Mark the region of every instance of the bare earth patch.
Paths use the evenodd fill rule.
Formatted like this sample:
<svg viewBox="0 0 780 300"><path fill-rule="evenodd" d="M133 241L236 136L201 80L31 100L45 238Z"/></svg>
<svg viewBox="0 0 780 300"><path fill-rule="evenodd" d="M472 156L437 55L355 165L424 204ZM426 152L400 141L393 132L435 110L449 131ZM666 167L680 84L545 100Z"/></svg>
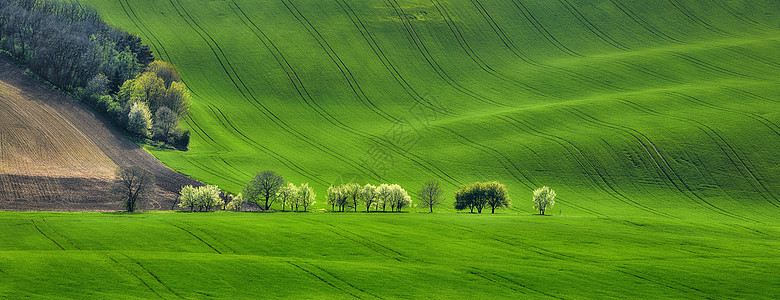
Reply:
<svg viewBox="0 0 780 300"><path fill-rule="evenodd" d="M117 165L138 165L149 169L156 177L160 195L154 203L141 203L139 208L147 210L161 210L172 209L181 186L189 184L200 185L196 181L165 166L150 154L126 138L102 116L95 113L90 107L59 92L27 75L6 57L0 57L0 210L48 210L65 211L122 210L122 203L108 192Z"/></svg>

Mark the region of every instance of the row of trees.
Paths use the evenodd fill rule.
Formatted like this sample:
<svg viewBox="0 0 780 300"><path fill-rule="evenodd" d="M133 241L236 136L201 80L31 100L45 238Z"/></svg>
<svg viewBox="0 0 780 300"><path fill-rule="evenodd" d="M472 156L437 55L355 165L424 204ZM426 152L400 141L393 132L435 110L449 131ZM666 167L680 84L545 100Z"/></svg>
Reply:
<svg viewBox="0 0 780 300"><path fill-rule="evenodd" d="M286 206L295 211L305 211L315 203L316 195L307 182L299 186L286 182L282 176L272 171L257 173L239 195L227 195L214 185L195 187L189 185L181 188L178 207L201 211L209 211L218 207L225 209L240 211L246 202L256 203L263 210L268 210L274 202L279 201L284 212ZM383 184L376 186L369 184L362 186L356 183L350 183L337 186L329 186L327 193L327 204L331 204L331 210L341 212L365 208L366 213L372 209L386 211L399 212L413 204L411 198L403 188L396 184ZM511 201L506 188L502 183L494 182L477 182L462 186L455 193L455 210L469 209L472 214L476 208L478 214L487 206L494 214L496 208L511 207ZM139 201L154 195L154 176L141 167L119 167L113 191L122 197L126 209L131 212L135 210ZM441 203L441 189L438 181L426 181L418 193L420 206L428 208L433 212L433 207ZM534 191L533 196L534 208L542 215L555 204L556 191L545 186Z"/></svg>
<svg viewBox="0 0 780 300"><path fill-rule="evenodd" d="M113 122L141 138L150 138L180 148L186 148L189 142L189 132L182 132L179 128L178 119L187 113L190 101L190 95L175 67L167 63L155 61L149 47L143 44L139 37L106 24L94 9L74 1L32 0L0 0L0 48L26 66L29 71L96 108Z"/></svg>
<svg viewBox="0 0 780 300"><path fill-rule="evenodd" d="M369 184L362 186L356 183L351 183L338 186L329 186L327 193L327 203L331 205L334 212L338 206L339 211L343 212L353 208L355 212L360 208L365 207L366 212L369 212L372 207L377 212L380 208L384 211L400 211L404 208L412 205L412 201L406 190L396 184L383 184L376 186Z"/></svg>

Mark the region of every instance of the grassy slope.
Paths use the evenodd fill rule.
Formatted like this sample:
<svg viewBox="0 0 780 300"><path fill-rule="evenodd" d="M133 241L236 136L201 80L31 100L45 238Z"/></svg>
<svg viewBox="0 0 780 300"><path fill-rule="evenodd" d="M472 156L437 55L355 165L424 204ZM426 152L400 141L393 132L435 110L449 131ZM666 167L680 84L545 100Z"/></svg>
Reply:
<svg viewBox="0 0 780 300"><path fill-rule="evenodd" d="M90 0L110 22L143 36L162 59L177 63L196 97L189 125L195 132L190 153L151 150L169 166L236 193L256 170L275 169L294 182L311 182L322 194L326 185L343 182L397 182L414 191L425 178L442 179L449 193L462 183L480 180L498 180L507 183L516 199L527 199L530 188L548 184L559 190L560 209L570 214L683 216L692 208L711 218L764 220L763 210L780 207L780 177L775 150L780 144L778 94L780 13L772 1L675 1L652 3L641 1L303 1L118 1ZM517 211L530 211L529 205L517 205Z"/></svg>
<svg viewBox="0 0 780 300"><path fill-rule="evenodd" d="M777 280L780 228L777 224L765 225L645 219L623 220L608 218L572 218L506 215L418 214L340 214L318 213L300 214L212 213L208 214L148 213L131 215L98 213L0 213L0 295L15 299L27 296L48 297L111 298L132 296L146 298L197 298L209 296L223 298L377 298L464 298L489 296L493 298L607 298L771 298L780 293Z"/></svg>

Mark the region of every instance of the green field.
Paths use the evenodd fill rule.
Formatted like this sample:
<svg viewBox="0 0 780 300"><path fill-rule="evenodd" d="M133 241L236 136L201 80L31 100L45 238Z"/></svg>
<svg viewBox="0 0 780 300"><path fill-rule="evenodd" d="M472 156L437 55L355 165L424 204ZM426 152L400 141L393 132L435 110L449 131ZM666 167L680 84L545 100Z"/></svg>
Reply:
<svg viewBox="0 0 780 300"><path fill-rule="evenodd" d="M223 298L291 297L297 298L778 298L780 235L780 49L780 7L772 0L577 1L505 0L402 1L356 0L312 1L88 0L108 22L140 35L160 58L177 64L195 99L186 125L194 132L189 152L147 149L173 169L236 193L255 172L271 168L295 183L309 182L319 195L315 209L324 207L326 186L343 183L397 183L414 192L429 177L442 181L447 202L438 214L292 213L0 213L0 297L64 297ZM515 207L493 216L451 213L452 192L463 183L496 180L507 185ZM531 190L542 185L550 185L559 195L548 217L532 215Z"/></svg>
<svg viewBox="0 0 780 300"><path fill-rule="evenodd" d="M121 1L89 0L109 22L142 36L160 58L177 64L195 97L191 117L185 121L194 132L190 152L149 150L173 169L237 193L254 172L271 168L295 183L310 182L321 196L328 185L354 181L361 183L398 183L414 192L426 178L441 179L448 195L463 183L495 179L506 184L515 199L528 199L531 189L547 184L559 192L559 210L571 215L694 218L752 221L773 220L780 205L780 170L777 150L780 146L780 111L776 95L780 92L780 10L774 1L584 1L465 1L194 1ZM516 205L515 212L531 212L530 205Z"/></svg>
<svg viewBox="0 0 780 300"><path fill-rule="evenodd" d="M779 293L777 270L780 266L780 228L777 223L766 225L685 221L520 215L416 214L254 213L146 213L129 215L109 213L16 213L0 213L0 295L12 299L28 297L107 298L208 298L445 298L608 298L775 298Z"/></svg>

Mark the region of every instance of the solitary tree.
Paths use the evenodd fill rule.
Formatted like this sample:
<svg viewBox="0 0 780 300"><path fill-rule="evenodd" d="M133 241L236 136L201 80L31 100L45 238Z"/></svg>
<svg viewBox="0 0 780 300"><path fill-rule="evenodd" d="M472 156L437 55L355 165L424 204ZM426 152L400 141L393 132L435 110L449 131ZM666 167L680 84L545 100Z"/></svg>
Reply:
<svg viewBox="0 0 780 300"><path fill-rule="evenodd" d="M269 209L271 204L277 199L276 195L278 191L285 183L284 177L272 171L263 171L265 172L255 174L254 178L244 187L243 194L244 198L249 201L259 205L264 209ZM264 201L265 206L260 205L260 201Z"/></svg>
<svg viewBox="0 0 780 300"><path fill-rule="evenodd" d="M296 210L297 212L297 206L299 205L303 207L304 211L306 211L308 207L316 203L315 201L316 195L311 187L309 187L308 183L304 183L297 189Z"/></svg>
<svg viewBox="0 0 780 300"><path fill-rule="evenodd" d="M418 193L420 200L420 206L424 208L426 207L430 208L430 212L433 213L433 208L441 203L441 196L442 192L439 181L434 180L429 180L424 183L422 187Z"/></svg>
<svg viewBox="0 0 780 300"><path fill-rule="evenodd" d="M143 168L136 166L120 166L116 172L116 176L113 187L113 192L119 196L128 212L134 212L139 202L150 199L155 194L155 179L153 174Z"/></svg>
<svg viewBox="0 0 780 300"><path fill-rule="evenodd" d="M540 215L544 215L546 210L551 207L555 204L554 199L556 196L556 192L548 187L544 185L543 187L535 190L533 199L534 203L534 209L539 211Z"/></svg>

